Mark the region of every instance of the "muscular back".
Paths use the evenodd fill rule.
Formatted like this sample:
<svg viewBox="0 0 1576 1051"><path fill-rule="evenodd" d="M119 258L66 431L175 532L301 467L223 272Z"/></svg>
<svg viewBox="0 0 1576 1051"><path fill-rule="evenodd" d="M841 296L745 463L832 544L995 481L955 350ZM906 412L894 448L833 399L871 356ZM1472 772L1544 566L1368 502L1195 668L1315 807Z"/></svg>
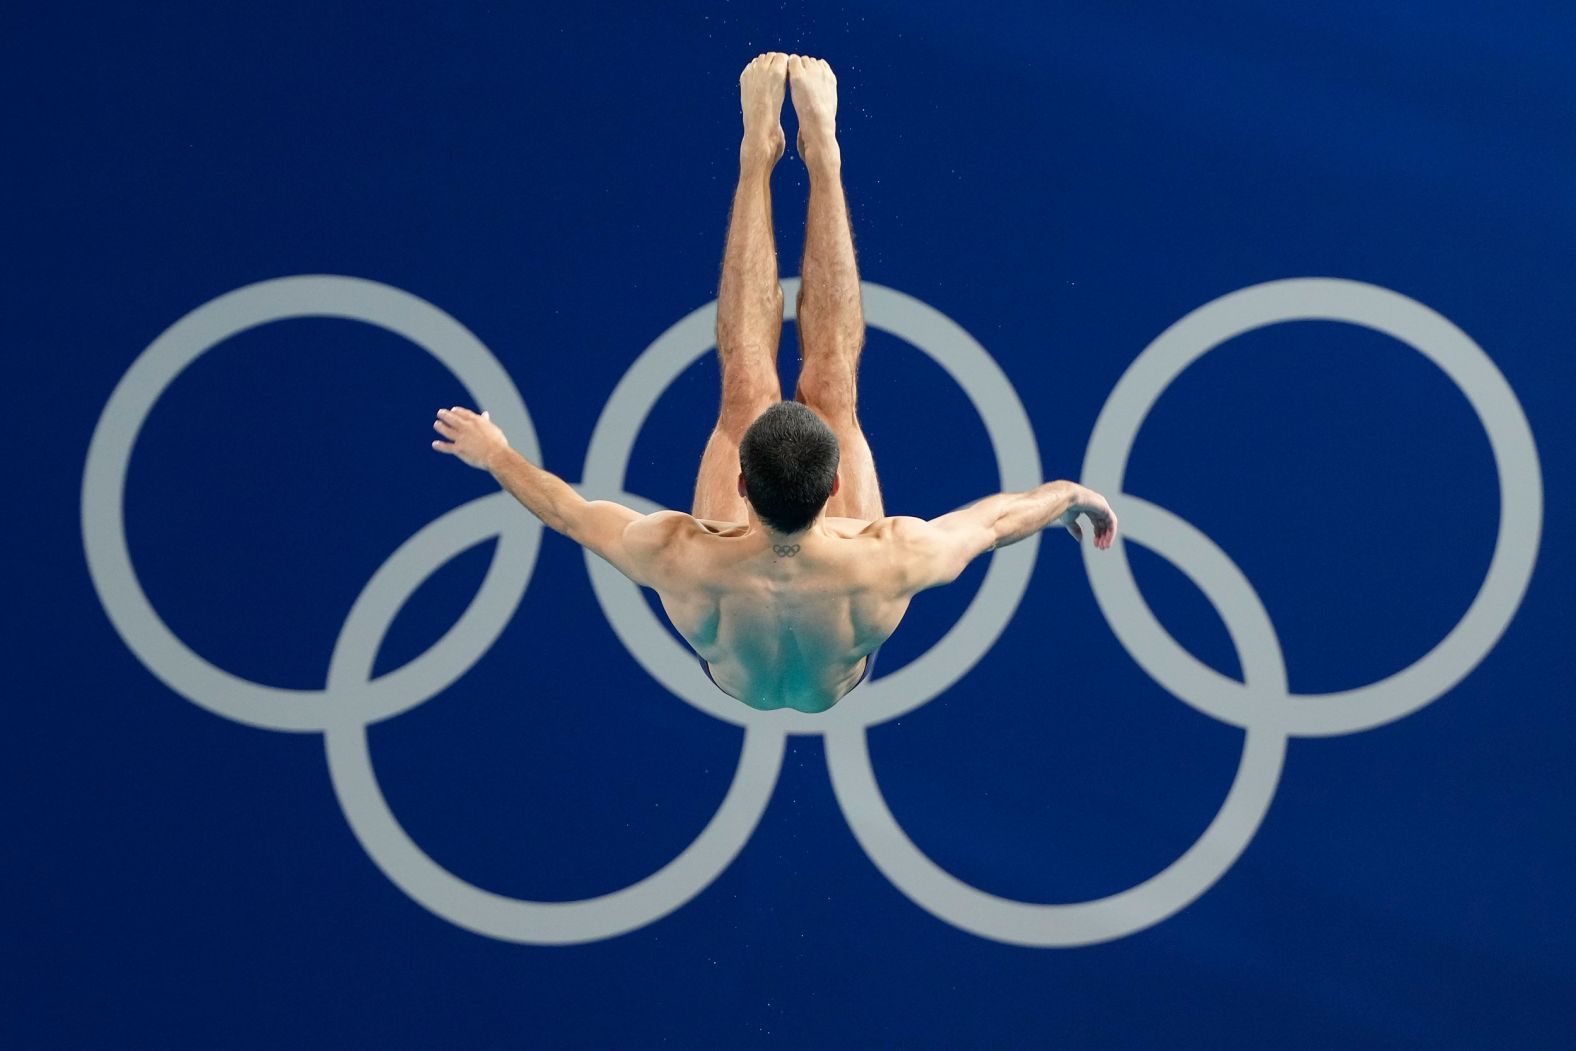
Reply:
<svg viewBox="0 0 1576 1051"><path fill-rule="evenodd" d="M723 691L758 709L792 708L813 713L830 708L860 680L867 655L893 633L907 608L912 594L893 520L822 519L824 530L810 529L792 549L775 549L765 534L741 524L710 522L672 513L656 521L643 559L650 569L649 578L674 626L709 666L713 679Z"/></svg>

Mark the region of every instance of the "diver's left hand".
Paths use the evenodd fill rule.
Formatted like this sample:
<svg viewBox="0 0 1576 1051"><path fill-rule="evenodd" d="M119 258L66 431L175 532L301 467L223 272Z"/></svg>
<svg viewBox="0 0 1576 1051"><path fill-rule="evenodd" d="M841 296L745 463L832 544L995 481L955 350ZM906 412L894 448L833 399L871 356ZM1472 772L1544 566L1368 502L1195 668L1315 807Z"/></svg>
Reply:
<svg viewBox="0 0 1576 1051"><path fill-rule="evenodd" d="M481 469L489 469L494 457L510 448L502 430L491 421L488 412L478 414L469 409L458 406L439 410L433 428L448 441L434 440L431 445L437 451L458 456L467 465Z"/></svg>
<svg viewBox="0 0 1576 1051"><path fill-rule="evenodd" d="M1086 515L1094 527L1094 547L1103 550L1110 548L1117 534L1118 522L1106 499L1101 494L1078 484L1074 502L1059 521L1077 541L1082 542L1083 531L1077 520L1080 515Z"/></svg>

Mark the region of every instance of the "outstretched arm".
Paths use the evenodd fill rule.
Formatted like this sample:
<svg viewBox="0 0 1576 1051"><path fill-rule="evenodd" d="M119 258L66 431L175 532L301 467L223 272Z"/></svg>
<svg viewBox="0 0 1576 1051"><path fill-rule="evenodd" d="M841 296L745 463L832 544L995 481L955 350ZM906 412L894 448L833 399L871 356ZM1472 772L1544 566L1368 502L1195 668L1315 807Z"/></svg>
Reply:
<svg viewBox="0 0 1576 1051"><path fill-rule="evenodd" d="M489 471L499 484L546 525L600 555L636 583L649 585L649 544L629 535L631 526L647 518L633 509L608 501L587 501L562 479L534 465L509 446L504 435L486 412L479 414L459 406L439 410L433 428L446 439L431 442L435 450L459 457L465 464Z"/></svg>
<svg viewBox="0 0 1576 1051"><path fill-rule="evenodd" d="M997 494L933 520L901 519L901 531L910 560L908 582L914 592L954 581L971 560L984 552L1015 543L1054 524L1064 527L1079 541L1083 531L1077 520L1080 515L1087 516L1094 528L1094 545L1101 549L1109 548L1117 533L1117 518L1102 495L1071 481L1052 481L1027 492Z"/></svg>

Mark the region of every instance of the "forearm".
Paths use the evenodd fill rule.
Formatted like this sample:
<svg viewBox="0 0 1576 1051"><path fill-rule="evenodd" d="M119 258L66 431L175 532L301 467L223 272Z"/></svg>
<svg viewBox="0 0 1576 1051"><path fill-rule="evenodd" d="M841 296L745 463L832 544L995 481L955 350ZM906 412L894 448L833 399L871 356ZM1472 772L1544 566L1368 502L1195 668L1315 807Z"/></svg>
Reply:
<svg viewBox="0 0 1576 1051"><path fill-rule="evenodd" d="M1083 489L1077 483L1060 480L1046 483L1028 492L999 495L990 499L1000 501L1000 507L994 526L996 537L995 547L1000 548L1020 541L1056 523L1070 510L1077 505Z"/></svg>
<svg viewBox="0 0 1576 1051"><path fill-rule="evenodd" d="M575 510L587 503L570 485L554 475L532 464L512 448L504 447L488 457L486 466L500 485L552 530L568 535L568 524Z"/></svg>

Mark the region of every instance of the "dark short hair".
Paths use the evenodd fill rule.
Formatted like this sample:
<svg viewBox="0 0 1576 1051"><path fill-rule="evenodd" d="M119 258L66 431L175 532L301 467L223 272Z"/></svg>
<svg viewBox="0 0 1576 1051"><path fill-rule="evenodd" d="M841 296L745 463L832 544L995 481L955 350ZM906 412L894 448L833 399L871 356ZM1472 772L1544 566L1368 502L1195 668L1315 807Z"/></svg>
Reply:
<svg viewBox="0 0 1576 1051"><path fill-rule="evenodd" d="M816 413L797 401L778 402L761 414L746 431L740 446L740 461L748 500L762 521L780 533L795 534L811 523L830 497L841 455L835 434Z"/></svg>

